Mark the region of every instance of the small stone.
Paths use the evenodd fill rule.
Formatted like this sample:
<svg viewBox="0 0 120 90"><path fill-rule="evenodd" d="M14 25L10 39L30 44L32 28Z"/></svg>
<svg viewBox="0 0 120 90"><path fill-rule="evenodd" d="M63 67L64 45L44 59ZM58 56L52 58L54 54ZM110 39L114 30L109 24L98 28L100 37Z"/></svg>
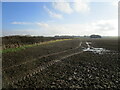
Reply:
<svg viewBox="0 0 120 90"><path fill-rule="evenodd" d="M52 84L55 84L55 82L52 82Z"/></svg>
<svg viewBox="0 0 120 90"><path fill-rule="evenodd" d="M83 79L81 78L76 79L79 81Z"/></svg>
<svg viewBox="0 0 120 90"><path fill-rule="evenodd" d="M77 74L75 71L74 74Z"/></svg>
<svg viewBox="0 0 120 90"><path fill-rule="evenodd" d="M70 78L69 76L69 80L72 80L71 76Z"/></svg>

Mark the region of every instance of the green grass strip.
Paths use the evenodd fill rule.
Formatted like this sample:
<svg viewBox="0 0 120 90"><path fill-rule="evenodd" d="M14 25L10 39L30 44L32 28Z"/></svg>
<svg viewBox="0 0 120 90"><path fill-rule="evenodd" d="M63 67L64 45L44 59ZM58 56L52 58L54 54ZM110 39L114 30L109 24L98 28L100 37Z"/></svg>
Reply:
<svg viewBox="0 0 120 90"><path fill-rule="evenodd" d="M53 40L39 43L36 44L26 45L16 48L9 48L4 50L0 50L0 53L6 53L11 52L15 52L26 49L27 48L28 48L41 45L46 45L52 43L59 42L60 41L71 40L73 39L60 39L58 40Z"/></svg>

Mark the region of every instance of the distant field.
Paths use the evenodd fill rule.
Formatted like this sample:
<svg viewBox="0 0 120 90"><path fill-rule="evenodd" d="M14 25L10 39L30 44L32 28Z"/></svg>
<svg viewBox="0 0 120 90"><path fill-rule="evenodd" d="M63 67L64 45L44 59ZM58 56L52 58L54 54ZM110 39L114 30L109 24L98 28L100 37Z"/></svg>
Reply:
<svg viewBox="0 0 120 90"><path fill-rule="evenodd" d="M89 88L93 89L98 88L96 89L102 88L107 89L105 88L120 89L119 79L120 73L120 65L119 67L120 62L118 56L119 56L118 45L118 39L116 38L106 38L96 39L84 38L80 38L78 39L73 39L57 41L57 42L38 45L24 49L20 50L21 51L3 53L2 58L3 58L2 62L3 66L3 87L6 88L11 88L9 87L16 88L34 88L32 87L39 88L43 88L41 87L50 88L54 88L52 87L58 88L62 87L63 88L68 88L66 87L73 88ZM98 49L98 51L94 50Z"/></svg>
<svg viewBox="0 0 120 90"><path fill-rule="evenodd" d="M93 42L95 47L99 47L106 48L106 49L118 51L118 49L120 46L118 44L118 38L104 38L99 40L95 39L94 38ZM96 43L94 43L94 42L95 42Z"/></svg>
<svg viewBox="0 0 120 90"><path fill-rule="evenodd" d="M26 49L27 48L33 47L37 46L44 45L52 43L53 43L61 41L70 40L72 39L60 39L56 40L53 40L41 42L33 44L21 45L23 46L15 47L7 48L0 51L3 53L15 52Z"/></svg>
<svg viewBox="0 0 120 90"><path fill-rule="evenodd" d="M6 37L2 37L2 47L3 49L16 48L28 45L39 44L37 43L45 42L53 40L64 39L69 39L69 37L58 38L54 37L50 37L36 36L4 36Z"/></svg>

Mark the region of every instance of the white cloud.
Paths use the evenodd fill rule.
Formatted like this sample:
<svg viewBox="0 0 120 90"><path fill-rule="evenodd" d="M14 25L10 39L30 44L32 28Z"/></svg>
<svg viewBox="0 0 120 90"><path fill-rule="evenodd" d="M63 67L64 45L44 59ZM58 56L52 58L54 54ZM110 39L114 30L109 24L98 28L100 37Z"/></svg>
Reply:
<svg viewBox="0 0 120 90"><path fill-rule="evenodd" d="M94 27L95 27L95 31L98 33L100 33L104 35L113 36L117 36L118 34L118 20L101 20L94 22L91 24L93 28Z"/></svg>
<svg viewBox="0 0 120 90"><path fill-rule="evenodd" d="M90 8L87 1L85 0L75 0L74 4L73 5L73 9L77 12L85 12L90 10Z"/></svg>
<svg viewBox="0 0 120 90"><path fill-rule="evenodd" d="M48 13L51 17L61 19L64 17L60 14L56 14L58 13L53 12L50 10L45 6L44 7L44 8Z"/></svg>
<svg viewBox="0 0 120 90"><path fill-rule="evenodd" d="M8 35L11 34L19 34L24 35L22 34L37 35L49 36L52 35L50 36L57 35L81 35L79 36L83 35L87 35L96 34L108 36L117 36L118 34L118 20L98 20L90 23L78 24L60 24L44 22L37 22L32 24L35 24L37 26L38 24L38 29L34 30L36 29L31 30L33 29L19 30L13 30L9 32L2 31L4 32L2 33L7 33Z"/></svg>
<svg viewBox="0 0 120 90"><path fill-rule="evenodd" d="M15 21L10 24L17 24L21 25L32 24L31 22L17 22Z"/></svg>
<svg viewBox="0 0 120 90"><path fill-rule="evenodd" d="M97 29L105 30L111 30L116 29L118 25L117 24L117 20L101 20L99 21L98 21L94 23L92 23L93 26L97 26ZM102 28L103 29L101 29L101 28Z"/></svg>
<svg viewBox="0 0 120 90"><path fill-rule="evenodd" d="M69 3L67 2L54 2L53 5L54 8L62 12L67 13L69 14L73 12L73 11Z"/></svg>
<svg viewBox="0 0 120 90"><path fill-rule="evenodd" d="M117 8L118 6L118 1L113 1L111 2L113 6Z"/></svg>
<svg viewBox="0 0 120 90"><path fill-rule="evenodd" d="M35 23L42 27L46 27L46 29L49 25L46 23Z"/></svg>
<svg viewBox="0 0 120 90"><path fill-rule="evenodd" d="M11 30L3 30L2 34L3 36L16 35L38 35L39 33L39 31L34 29L22 29L24 30L18 29L15 29Z"/></svg>
<svg viewBox="0 0 120 90"><path fill-rule="evenodd" d="M118 34L118 29L117 20L98 20L100 21L90 22L92 23L78 24L49 24L45 23L47 24L44 23L43 25L40 25L40 27L48 32L49 34L54 35L56 34L61 35L66 35L64 34L69 35L86 35L97 34L109 36L114 36Z"/></svg>
<svg viewBox="0 0 120 90"><path fill-rule="evenodd" d="M84 0L73 0L73 2L69 3L71 2L53 2L53 8L58 10L64 13L70 14L74 12L86 12L90 10L89 3L88 1Z"/></svg>

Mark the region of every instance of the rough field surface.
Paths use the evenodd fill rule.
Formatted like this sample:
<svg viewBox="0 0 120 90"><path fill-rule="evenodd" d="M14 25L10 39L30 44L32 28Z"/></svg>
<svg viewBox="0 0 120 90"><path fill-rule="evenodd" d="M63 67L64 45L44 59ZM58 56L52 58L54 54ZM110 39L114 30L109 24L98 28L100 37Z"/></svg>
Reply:
<svg viewBox="0 0 120 90"><path fill-rule="evenodd" d="M14 48L29 44L33 44L46 41L54 40L57 38L51 37L35 36L33 37L31 36L4 36L6 37L2 37L2 45L3 49Z"/></svg>
<svg viewBox="0 0 120 90"><path fill-rule="evenodd" d="M33 47L28 49L17 52L7 53L3 54L3 88L55 88L81 88L98 89L102 88L106 89L107 88L116 89L120 89L120 83L119 85L120 79L120 65L119 67L120 62L118 48L118 43L114 39L108 40L110 39L74 39L76 40L71 40L58 42L46 45ZM99 50L99 52L97 51L94 50Z"/></svg>

